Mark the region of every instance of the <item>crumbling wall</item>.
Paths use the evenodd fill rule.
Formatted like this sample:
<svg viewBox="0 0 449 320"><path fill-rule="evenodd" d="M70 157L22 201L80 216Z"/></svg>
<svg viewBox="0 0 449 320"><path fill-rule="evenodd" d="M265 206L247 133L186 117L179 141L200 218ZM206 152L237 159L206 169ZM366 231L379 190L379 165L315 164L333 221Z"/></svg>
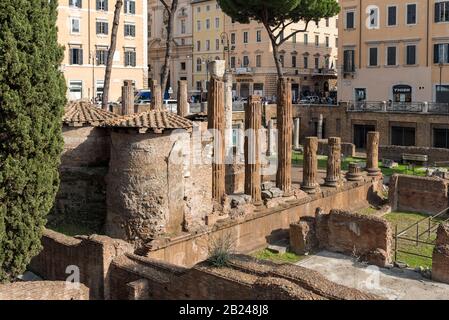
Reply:
<svg viewBox="0 0 449 320"><path fill-rule="evenodd" d="M385 219L377 217L352 213L350 212L338 210L331 210L330 214L325 214L321 212L317 212L316 218L301 219L301 221L292 225L290 243L293 251L302 254L315 250L322 249L342 253L378 266L383 267L391 262L392 231L389 224Z"/></svg>
<svg viewBox="0 0 449 320"><path fill-rule="evenodd" d="M107 173L109 158L110 137L108 131L102 128L86 127L73 127L63 126L64 149L62 154L61 163L59 170L60 174L60 187L57 194L54 207L48 218L50 226L56 226L63 223L86 226L91 229L101 231L106 218L106 188L105 177Z"/></svg>
<svg viewBox="0 0 449 320"><path fill-rule="evenodd" d="M436 245L433 252L432 267L432 280L449 284L449 224L442 224L438 227L437 234Z"/></svg>
<svg viewBox="0 0 449 320"><path fill-rule="evenodd" d="M90 299L104 299L109 293L108 283L104 281L108 274L110 262L117 256L133 250L131 245L122 241L109 238L104 236L76 237L69 237L59 233L49 230L45 230L42 239L43 250L36 257L32 259L29 269L40 276L44 279L51 280L66 281L70 276L79 277L80 282L90 288Z"/></svg>
<svg viewBox="0 0 449 320"><path fill-rule="evenodd" d="M437 148L424 147L404 146L389 146L383 145L379 147L379 153L380 159L384 158L394 160L398 162L402 162L402 154L410 154L427 155L429 164L431 165L435 162L443 162L447 164L442 166L446 166L449 161L449 149Z"/></svg>
<svg viewBox="0 0 449 320"><path fill-rule="evenodd" d="M89 290L84 284L75 284L59 281L37 281L35 282L17 282L9 284L0 284L0 300L89 300Z"/></svg>
<svg viewBox="0 0 449 320"><path fill-rule="evenodd" d="M444 210L449 206L448 189L449 181L437 178L417 177L405 175L395 175L391 177L389 187L389 201L393 211L410 211L423 213L436 214Z"/></svg>
<svg viewBox="0 0 449 320"><path fill-rule="evenodd" d="M356 149L354 144L350 143L342 142L341 145L341 152L344 156L345 157L354 157L356 153ZM327 156L328 154L328 140L326 139L321 139L319 141L317 153L318 155L322 155Z"/></svg>

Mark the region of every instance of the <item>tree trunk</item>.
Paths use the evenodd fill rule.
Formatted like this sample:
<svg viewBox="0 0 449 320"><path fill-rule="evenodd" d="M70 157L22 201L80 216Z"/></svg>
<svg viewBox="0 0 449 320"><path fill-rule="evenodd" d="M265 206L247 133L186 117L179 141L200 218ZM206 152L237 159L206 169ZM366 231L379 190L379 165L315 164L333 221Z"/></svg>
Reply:
<svg viewBox="0 0 449 320"><path fill-rule="evenodd" d="M283 78L284 74L283 72L283 68L281 64L279 53L279 48L275 41L272 41L273 52L273 56L275 61L276 68L278 76L279 79Z"/></svg>
<svg viewBox="0 0 449 320"><path fill-rule="evenodd" d="M110 47L108 52L107 63L105 73L103 93L102 106L102 110L108 110L109 94L111 76L113 61L117 43L117 36L120 19L121 8L123 7L123 0L117 0L116 2L114 16L113 24L111 34L111 42Z"/></svg>
<svg viewBox="0 0 449 320"><path fill-rule="evenodd" d="M169 11L167 8L168 14L168 19L166 27L167 34L166 43L166 48L164 66L163 65L161 86L162 90L162 99L164 99L165 93L167 89L168 84L168 80L170 72L170 67L169 65L172 54L173 46L173 26L176 12L178 4L178 0L173 0Z"/></svg>

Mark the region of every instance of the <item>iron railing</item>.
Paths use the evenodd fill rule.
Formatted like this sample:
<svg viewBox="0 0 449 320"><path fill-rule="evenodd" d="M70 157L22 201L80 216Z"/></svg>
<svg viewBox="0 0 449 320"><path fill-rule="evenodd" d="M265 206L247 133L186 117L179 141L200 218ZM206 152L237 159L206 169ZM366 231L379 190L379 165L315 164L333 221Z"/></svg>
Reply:
<svg viewBox="0 0 449 320"><path fill-rule="evenodd" d="M403 113L418 113L441 114L449 114L449 103L438 103L416 102L403 102L369 101L350 101L347 105L347 112L380 112Z"/></svg>

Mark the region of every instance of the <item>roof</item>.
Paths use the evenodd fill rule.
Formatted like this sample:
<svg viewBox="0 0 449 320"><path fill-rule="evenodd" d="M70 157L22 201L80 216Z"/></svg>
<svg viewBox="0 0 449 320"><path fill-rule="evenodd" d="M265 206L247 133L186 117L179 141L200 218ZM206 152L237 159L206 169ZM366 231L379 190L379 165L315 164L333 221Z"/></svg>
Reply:
<svg viewBox="0 0 449 320"><path fill-rule="evenodd" d="M65 111L63 118L63 123L67 125L76 127L89 125L90 126L99 126L105 122L112 119L120 117L108 111L103 110L97 106L87 101L78 101L69 104L66 106Z"/></svg>
<svg viewBox="0 0 449 320"><path fill-rule="evenodd" d="M138 114L130 115L107 121L104 125L111 128L135 128L140 129L139 132L144 133L150 130L156 133L161 133L165 130L184 129L191 129L193 126L193 122L185 118L166 110L152 110Z"/></svg>

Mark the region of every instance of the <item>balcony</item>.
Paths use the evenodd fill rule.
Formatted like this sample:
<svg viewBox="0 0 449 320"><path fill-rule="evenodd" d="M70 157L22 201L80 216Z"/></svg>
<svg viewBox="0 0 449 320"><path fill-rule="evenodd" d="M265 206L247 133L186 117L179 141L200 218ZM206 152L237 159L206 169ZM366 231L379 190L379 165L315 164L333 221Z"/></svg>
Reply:
<svg viewBox="0 0 449 320"><path fill-rule="evenodd" d="M333 77L337 77L337 72L335 69L325 68L321 68L317 69L313 69L312 74L314 76L322 76Z"/></svg>
<svg viewBox="0 0 449 320"><path fill-rule="evenodd" d="M347 111L350 112L372 112L395 113L411 113L434 114L438 114L449 115L449 103L418 102L397 102L375 101L352 101L348 102Z"/></svg>
<svg viewBox="0 0 449 320"><path fill-rule="evenodd" d="M236 68L233 70L235 75L253 75L254 73L254 69L249 67L239 67L241 68Z"/></svg>

